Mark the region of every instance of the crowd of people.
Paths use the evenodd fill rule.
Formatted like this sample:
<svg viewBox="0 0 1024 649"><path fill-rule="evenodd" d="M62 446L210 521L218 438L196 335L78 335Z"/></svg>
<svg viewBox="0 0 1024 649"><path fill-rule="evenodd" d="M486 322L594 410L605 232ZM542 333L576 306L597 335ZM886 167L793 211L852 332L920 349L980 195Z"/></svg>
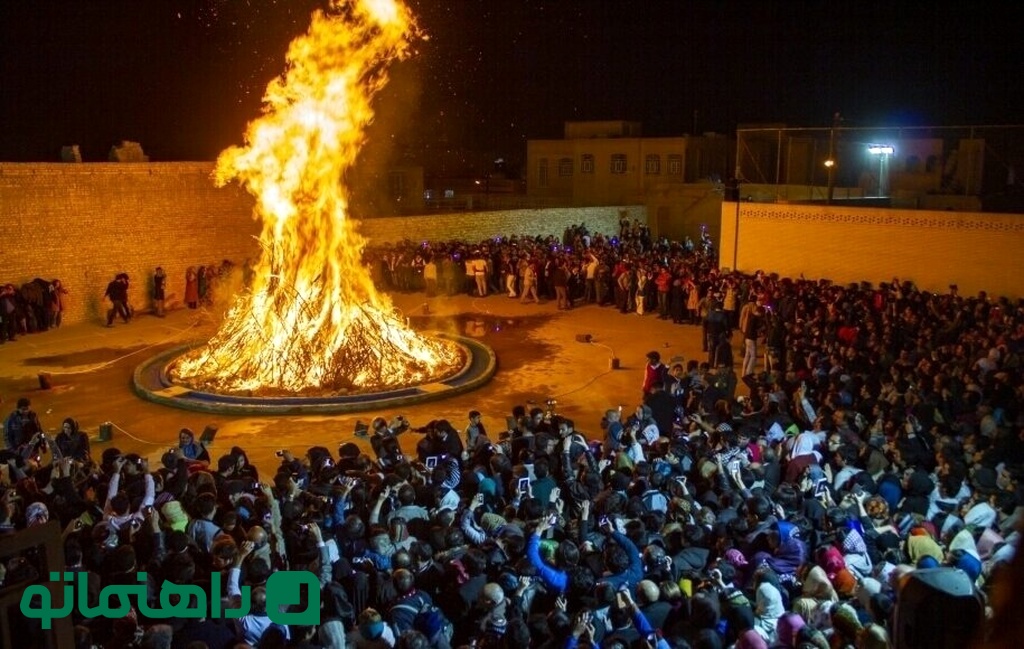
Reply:
<svg viewBox="0 0 1024 649"><path fill-rule="evenodd" d="M907 281L849 286L719 270L706 246L658 240L626 223L618 237L602 237L574 227L561 238L502 238L481 242L417 242L366 251L378 281L397 290L460 291L557 300L564 309L592 302L700 326L709 357L665 364L657 352L649 353L635 408L594 413L602 428L589 430L555 411L510 404L509 413L470 412L464 422L377 417L363 433L369 443L281 450L279 466L258 470L239 446L219 453L186 429L157 465L112 447L96 454L72 417L53 438L44 433L26 398L6 420L0 536L58 520L68 571L88 573L90 599L105 585L133 583L145 571L150 605L156 604L163 583L202 585L213 603L200 619L148 619L137 601L123 620L87 619L72 611L77 643L105 647L438 649L474 647L701 649L778 647L875 649L890 646L902 587L918 570L946 569L974 584L981 602L1001 615L993 590L1006 576L1018 545L1024 469L1024 304L1001 298L924 293ZM267 615L267 579L277 570L309 570L320 580L320 624L280 625ZM38 558L30 554L4 561L2 587L41 579ZM237 620L228 617L243 585L251 588L251 608ZM732 362L732 331L743 335L743 362ZM25 633L41 633L28 619Z"/></svg>
<svg viewBox="0 0 1024 649"><path fill-rule="evenodd" d="M66 296L68 292L59 279L47 280L38 278L19 287L11 283L0 285L0 344L9 341L15 341L20 336L60 327L62 322Z"/></svg>

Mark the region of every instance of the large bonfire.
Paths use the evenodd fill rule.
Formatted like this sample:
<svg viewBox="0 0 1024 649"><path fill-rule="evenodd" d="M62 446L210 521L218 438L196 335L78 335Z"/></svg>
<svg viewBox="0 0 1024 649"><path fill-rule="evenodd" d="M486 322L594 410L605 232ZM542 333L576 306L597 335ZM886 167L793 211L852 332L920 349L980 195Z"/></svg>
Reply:
<svg viewBox="0 0 1024 649"><path fill-rule="evenodd" d="M266 88L264 115L248 125L244 147L233 147L220 154L215 173L218 186L237 179L256 197L254 217L262 220L262 255L254 267L252 285L240 295L207 345L183 356L171 369L173 377L196 387L231 392L266 393L338 393L374 390L426 382L448 373L460 363L461 351L449 342L421 336L409 329L386 296L377 292L360 257L365 243L348 216L348 195L342 179L356 159L373 116L371 99L386 84L388 64L407 55L416 26L408 9L395 0L333 0L327 11L314 13L309 31L290 43L286 72Z"/></svg>

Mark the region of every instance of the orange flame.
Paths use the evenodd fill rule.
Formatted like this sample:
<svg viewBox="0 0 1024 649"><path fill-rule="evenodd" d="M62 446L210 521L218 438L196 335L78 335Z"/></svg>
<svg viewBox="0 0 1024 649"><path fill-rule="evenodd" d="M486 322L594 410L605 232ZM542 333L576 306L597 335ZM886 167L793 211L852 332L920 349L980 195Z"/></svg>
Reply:
<svg viewBox="0 0 1024 649"><path fill-rule="evenodd" d="M373 117L372 98L387 82L387 64L407 56L416 28L411 12L396 0L333 0L328 12L315 11L308 32L290 43L286 72L267 86L263 116L248 125L244 147L230 147L219 156L215 176L219 186L237 178L256 198L254 217L262 218L261 257L254 267L252 288L240 295L208 345L179 359L171 374L191 384L231 391L280 390L291 392L366 390L421 383L451 372L462 356L449 342L422 337L407 328L387 297L377 292L360 258L365 242L347 216L349 197L341 179L355 161Z"/></svg>

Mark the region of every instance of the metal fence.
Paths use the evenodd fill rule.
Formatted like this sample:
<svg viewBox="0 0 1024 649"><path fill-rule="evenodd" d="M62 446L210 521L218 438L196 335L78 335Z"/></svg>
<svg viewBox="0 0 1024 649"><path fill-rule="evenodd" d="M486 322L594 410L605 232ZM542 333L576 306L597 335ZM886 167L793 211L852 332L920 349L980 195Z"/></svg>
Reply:
<svg viewBox="0 0 1024 649"><path fill-rule="evenodd" d="M987 201L1024 194L1024 188L1018 170L1024 171L1024 125L876 127L850 125L837 117L833 126L817 128L765 127L737 129L736 178L741 186L768 186L773 188L741 193L755 200L789 200L893 199L928 196L965 196Z"/></svg>

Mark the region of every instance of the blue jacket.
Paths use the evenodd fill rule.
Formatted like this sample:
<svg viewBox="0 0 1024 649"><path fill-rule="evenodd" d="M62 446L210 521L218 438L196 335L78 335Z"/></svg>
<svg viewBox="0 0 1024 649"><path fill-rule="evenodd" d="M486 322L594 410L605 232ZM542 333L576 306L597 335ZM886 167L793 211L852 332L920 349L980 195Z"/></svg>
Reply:
<svg viewBox="0 0 1024 649"><path fill-rule="evenodd" d="M629 558L629 565L626 570L620 573L601 578L598 582L608 584L617 589L623 585L627 585L632 590L644 577L643 565L638 548L627 536L618 532L611 532L611 539L622 547Z"/></svg>
<svg viewBox="0 0 1024 649"><path fill-rule="evenodd" d="M564 572L558 570L545 563L542 559L539 552L540 538L537 533L532 533L528 541L526 549L526 555L531 564L538 570L540 578L547 588L551 589L559 593L563 593L567 590L568 584L568 575Z"/></svg>

